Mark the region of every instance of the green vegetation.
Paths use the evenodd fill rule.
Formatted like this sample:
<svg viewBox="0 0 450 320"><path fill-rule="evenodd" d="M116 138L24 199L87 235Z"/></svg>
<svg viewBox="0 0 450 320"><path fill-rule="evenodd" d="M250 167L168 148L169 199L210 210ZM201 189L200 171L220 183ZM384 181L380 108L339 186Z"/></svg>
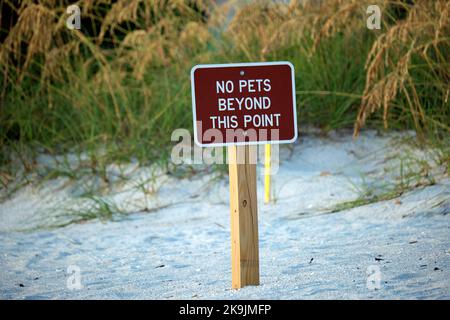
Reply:
<svg viewBox="0 0 450 320"><path fill-rule="evenodd" d="M34 155L44 152L55 155L71 152L88 154L88 158L82 165L101 176L108 164L136 159L142 164L158 162L166 166L170 153L172 131L177 128L192 128L189 73L192 66L199 63L290 60L296 68L299 126L314 125L326 131L338 128L354 126L356 135L364 124L377 128L415 129L422 143L437 145L442 151L441 161L450 169L450 154L448 146L450 127L449 87L450 5L449 1L418 1L412 6L403 1L389 1L331 0L318 5L316 1L295 1L285 4L262 1L234 8L228 4L218 7L213 2L156 0L152 1L97 1L79 0L78 4L82 10L82 30L71 30L65 28L65 2L23 1L16 5L8 1L1 5L13 8L19 18L11 28L1 31L5 38L0 48L0 80L2 84L0 118L0 156L2 189L14 176L9 165L13 158L18 159L28 173L34 171ZM382 30L366 29L366 6L377 3L382 9ZM79 173L63 170L61 174L76 177Z"/></svg>
<svg viewBox="0 0 450 320"><path fill-rule="evenodd" d="M407 169L406 169L403 161L401 162L399 170L400 170L396 183L386 183L376 186L369 186L363 184L363 188L359 187L358 190L359 195L357 199L340 203L331 208L328 212L333 213L381 201L391 200L399 197L405 193L416 188L434 185L435 181L434 177L429 174L428 169L429 164L424 161L420 161L413 158L407 162ZM421 169L417 171L418 167Z"/></svg>

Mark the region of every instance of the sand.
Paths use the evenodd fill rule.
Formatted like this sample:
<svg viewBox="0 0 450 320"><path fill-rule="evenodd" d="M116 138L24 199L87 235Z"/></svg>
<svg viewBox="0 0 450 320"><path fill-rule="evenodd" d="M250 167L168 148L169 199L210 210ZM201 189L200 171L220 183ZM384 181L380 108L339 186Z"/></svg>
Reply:
<svg viewBox="0 0 450 320"><path fill-rule="evenodd" d="M263 179L260 173L258 179L261 285L232 290L231 285L228 180L208 171L183 178L132 163L110 166L107 170L113 185L105 189L95 177L73 181L61 177L21 188L0 204L0 299L450 299L450 180L435 161L432 151L415 147L405 142L413 133L380 134L368 130L355 142L349 132L341 131L325 137L304 133L296 144L282 148L278 172L273 177L273 204L263 205ZM334 212L340 203L357 199L367 190L381 192L399 182L400 167L415 171L416 163L404 165L409 158L428 162L434 185L420 185L396 198ZM112 220L96 219L57 228L86 208L85 185L95 186L101 189L98 197L127 215L114 215ZM48 165L53 159L43 155L38 161ZM155 190L145 195L137 185L140 180L145 190ZM120 174L129 178L125 183L116 177ZM68 156L70 164L74 157Z"/></svg>

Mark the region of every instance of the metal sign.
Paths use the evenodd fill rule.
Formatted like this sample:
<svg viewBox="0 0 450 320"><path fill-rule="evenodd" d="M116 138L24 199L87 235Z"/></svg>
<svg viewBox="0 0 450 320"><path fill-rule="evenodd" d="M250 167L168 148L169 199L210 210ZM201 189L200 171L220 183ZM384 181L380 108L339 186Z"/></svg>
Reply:
<svg viewBox="0 0 450 320"><path fill-rule="evenodd" d="M294 67L290 62L269 62L265 63L250 63L228 64L198 65L192 68L191 73L192 99L194 126L194 140L200 147L211 147L233 145L246 145L272 143L293 143L297 138L296 105Z"/></svg>

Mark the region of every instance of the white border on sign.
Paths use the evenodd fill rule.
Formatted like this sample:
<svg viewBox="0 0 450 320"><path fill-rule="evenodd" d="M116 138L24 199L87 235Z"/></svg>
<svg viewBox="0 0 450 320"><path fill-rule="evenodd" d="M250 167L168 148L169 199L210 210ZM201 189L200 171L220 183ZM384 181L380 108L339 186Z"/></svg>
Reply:
<svg viewBox="0 0 450 320"><path fill-rule="evenodd" d="M275 144L292 143L296 141L298 137L297 124L296 102L295 79L295 71L294 67L292 63L288 61L279 61L277 62L265 62L243 63L215 64L203 64L194 66L191 70L191 91L192 99L193 119L194 137L194 141L198 146L203 147L217 147L235 145L237 146L246 145ZM256 141L248 142L235 142L219 143L203 144L199 142L197 135L196 113L195 94L195 90L194 73L197 69L206 68L240 67L257 66L268 66L270 65L288 65L291 70L292 85L293 101L294 135L293 139L289 140Z"/></svg>

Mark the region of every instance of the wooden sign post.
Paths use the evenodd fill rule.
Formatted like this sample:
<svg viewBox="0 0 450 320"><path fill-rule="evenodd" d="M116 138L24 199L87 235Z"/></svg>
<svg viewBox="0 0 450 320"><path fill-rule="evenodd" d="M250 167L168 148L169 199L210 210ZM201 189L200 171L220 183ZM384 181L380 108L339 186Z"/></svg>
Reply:
<svg viewBox="0 0 450 320"><path fill-rule="evenodd" d="M294 72L292 64L288 62L270 62L266 63L251 63L195 66L191 71L192 99L194 126L194 142L201 147L228 147L230 190L232 288L240 288L247 285L259 285L258 211L257 207L256 166L258 144L291 143L297 139L297 129ZM270 165L270 161L266 166L266 173L269 174ZM270 145L266 149L270 160ZM266 185L269 189L270 180L266 180Z"/></svg>
<svg viewBox="0 0 450 320"><path fill-rule="evenodd" d="M247 285L259 285L259 256L257 206L256 169L256 146L228 146L229 166L230 192L231 237L232 275L232 288L240 288ZM239 158L243 158L243 161L238 161Z"/></svg>

